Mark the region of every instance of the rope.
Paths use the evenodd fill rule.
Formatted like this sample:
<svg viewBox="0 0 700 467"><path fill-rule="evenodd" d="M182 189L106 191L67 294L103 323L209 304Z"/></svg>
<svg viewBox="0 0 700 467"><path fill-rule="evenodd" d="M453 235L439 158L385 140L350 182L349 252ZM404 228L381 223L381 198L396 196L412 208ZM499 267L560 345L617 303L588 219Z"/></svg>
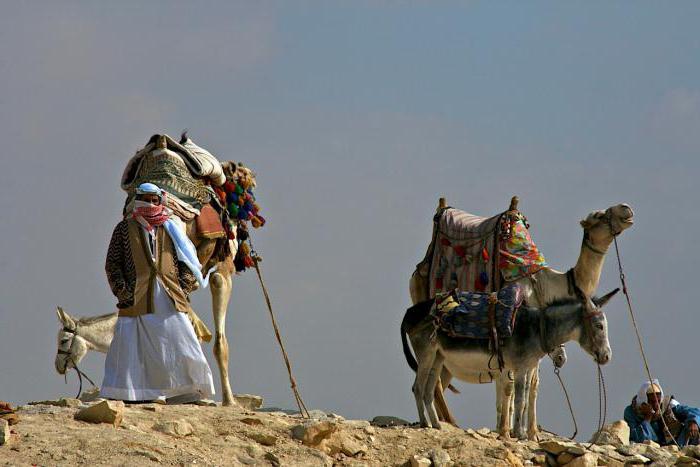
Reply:
<svg viewBox="0 0 700 467"><path fill-rule="evenodd" d="M297 387L297 384L292 374L291 364L284 346L280 332L275 318L273 312L270 298L262 276L259 264L261 259L255 251L252 251L251 254L257 274L269 312L275 335L281 350L284 359L293 393L301 415L305 418L311 418L308 410L302 399Z"/></svg>
<svg viewBox="0 0 700 467"><path fill-rule="evenodd" d="M575 416L570 399L569 395L565 386L563 380L560 375L560 368L554 366L554 373L557 377L564 393L573 422L574 426L574 432L569 439L573 440L577 436L578 430L577 422Z"/></svg>
<svg viewBox="0 0 700 467"><path fill-rule="evenodd" d="M613 235L619 272L619 276L622 286L623 293L625 296L628 309L630 316L636 335L640 352L650 384L652 384L653 379L645 352L644 351L642 340L636 320L626 282L626 278L621 261L621 257L617 240L617 235ZM669 430L662 413L660 418L665 430L670 436L674 444L679 447L680 446Z"/></svg>

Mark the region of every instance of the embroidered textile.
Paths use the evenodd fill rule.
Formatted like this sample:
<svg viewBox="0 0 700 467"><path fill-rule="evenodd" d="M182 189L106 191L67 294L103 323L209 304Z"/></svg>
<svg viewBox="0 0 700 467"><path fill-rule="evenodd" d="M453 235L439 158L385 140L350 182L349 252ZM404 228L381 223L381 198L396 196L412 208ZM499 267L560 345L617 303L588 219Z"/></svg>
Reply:
<svg viewBox="0 0 700 467"><path fill-rule="evenodd" d="M505 281L514 281L535 273L547 266L545 259L531 238L524 217L519 214L513 214L507 213L501 223L501 238L499 248L499 262L498 267Z"/></svg>
<svg viewBox="0 0 700 467"><path fill-rule="evenodd" d="M523 295L521 288L518 284L512 284L502 288L497 294L497 300L494 304L490 303L490 294L477 292L456 292L436 295L435 304L432 312L436 320L438 327L452 337L479 339L488 339L492 337L491 330L490 307L493 307L495 326L499 337L506 338L512 336L516 318L516 312L522 303Z"/></svg>

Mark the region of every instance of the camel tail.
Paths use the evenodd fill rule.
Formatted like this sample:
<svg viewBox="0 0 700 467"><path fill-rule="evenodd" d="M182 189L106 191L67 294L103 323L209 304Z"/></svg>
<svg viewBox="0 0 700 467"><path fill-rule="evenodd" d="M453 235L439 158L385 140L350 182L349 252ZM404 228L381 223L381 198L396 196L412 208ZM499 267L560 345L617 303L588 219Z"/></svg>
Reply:
<svg viewBox="0 0 700 467"><path fill-rule="evenodd" d="M409 308L404 315L401 325L401 337L404 355L409 366L413 371L417 371L418 365L409 345L407 336L409 332L425 318L429 313L433 303L433 299L431 299L417 304Z"/></svg>

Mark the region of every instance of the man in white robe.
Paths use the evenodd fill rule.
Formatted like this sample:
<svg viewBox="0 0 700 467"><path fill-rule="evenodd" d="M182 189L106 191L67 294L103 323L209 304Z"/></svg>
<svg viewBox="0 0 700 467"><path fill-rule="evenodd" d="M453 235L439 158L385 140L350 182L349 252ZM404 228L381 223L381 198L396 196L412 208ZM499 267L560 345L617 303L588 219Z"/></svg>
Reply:
<svg viewBox="0 0 700 467"><path fill-rule="evenodd" d="M187 313L192 311L187 296L196 286L197 282L206 287L194 246L186 236L181 222L171 214L164 204L165 193L153 184L145 183L137 187L137 197L132 210L114 229L106 260L106 271L110 286L118 301L119 314L112 343L106 357L104 378L101 391L101 397L131 401L154 401L163 402L171 398L180 402L191 402L214 395L212 374Z"/></svg>

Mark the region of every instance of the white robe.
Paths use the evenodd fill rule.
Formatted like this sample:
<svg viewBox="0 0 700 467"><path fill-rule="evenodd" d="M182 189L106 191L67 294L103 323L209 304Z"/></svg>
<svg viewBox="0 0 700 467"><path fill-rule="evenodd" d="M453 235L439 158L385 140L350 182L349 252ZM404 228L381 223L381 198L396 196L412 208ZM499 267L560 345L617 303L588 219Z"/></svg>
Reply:
<svg viewBox="0 0 700 467"><path fill-rule="evenodd" d="M161 282L156 279L154 291L154 312L135 317L119 317L115 326L114 337L106 357L104 377L100 393L101 397L131 401L152 400L162 397L168 398L181 395L198 393L204 399L213 397L214 391L212 373L187 315L176 310L170 298L163 289Z"/></svg>

